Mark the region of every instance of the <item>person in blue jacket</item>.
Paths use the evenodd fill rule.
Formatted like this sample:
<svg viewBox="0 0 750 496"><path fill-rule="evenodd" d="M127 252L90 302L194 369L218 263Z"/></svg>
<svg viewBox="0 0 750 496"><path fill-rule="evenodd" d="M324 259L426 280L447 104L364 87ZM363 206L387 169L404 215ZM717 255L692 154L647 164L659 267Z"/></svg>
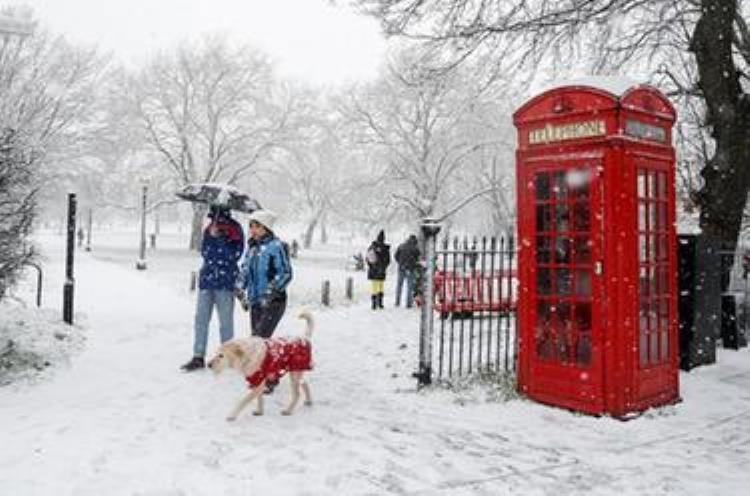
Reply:
<svg viewBox="0 0 750 496"><path fill-rule="evenodd" d="M186 372L204 368L209 326L214 306L216 308L219 320L221 343L232 339L234 334L234 289L239 270L237 263L243 252L243 232L239 223L231 217L230 210L219 206L211 205L208 215L209 223L204 229L201 248L203 261L199 274L199 287L194 324L193 358L180 367Z"/></svg>
<svg viewBox="0 0 750 496"><path fill-rule="evenodd" d="M286 289L292 279L292 269L287 248L284 242L277 238L272 230L277 216L269 210L257 210L249 216L249 237L248 248L242 261L238 285L246 294L251 313L251 335L266 338L270 338L286 310L287 302Z"/></svg>

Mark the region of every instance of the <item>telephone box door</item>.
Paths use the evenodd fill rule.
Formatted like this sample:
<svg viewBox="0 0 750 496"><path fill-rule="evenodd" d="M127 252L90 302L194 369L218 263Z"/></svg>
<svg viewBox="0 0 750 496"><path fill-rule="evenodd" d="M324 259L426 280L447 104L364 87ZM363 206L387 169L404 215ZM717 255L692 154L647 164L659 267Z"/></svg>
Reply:
<svg viewBox="0 0 750 496"><path fill-rule="evenodd" d="M530 188L525 196L528 211L533 212L533 222L524 229L533 243L527 324L533 331L533 341L530 345L529 395L542 401L548 399L556 404L567 403L569 407L585 410L600 410L603 404L602 337L602 252L603 204L601 180L602 158L535 162L527 169L526 183Z"/></svg>

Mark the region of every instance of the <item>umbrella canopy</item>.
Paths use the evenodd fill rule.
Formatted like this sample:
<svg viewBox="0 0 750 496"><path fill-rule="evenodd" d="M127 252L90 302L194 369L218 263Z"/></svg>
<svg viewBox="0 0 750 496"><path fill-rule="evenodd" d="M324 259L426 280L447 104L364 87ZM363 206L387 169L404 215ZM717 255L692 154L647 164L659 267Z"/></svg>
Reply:
<svg viewBox="0 0 750 496"><path fill-rule="evenodd" d="M259 202L252 198L247 194L232 186L226 184L212 183L196 183L187 185L176 192L176 196L184 200L212 205L248 213L261 209Z"/></svg>

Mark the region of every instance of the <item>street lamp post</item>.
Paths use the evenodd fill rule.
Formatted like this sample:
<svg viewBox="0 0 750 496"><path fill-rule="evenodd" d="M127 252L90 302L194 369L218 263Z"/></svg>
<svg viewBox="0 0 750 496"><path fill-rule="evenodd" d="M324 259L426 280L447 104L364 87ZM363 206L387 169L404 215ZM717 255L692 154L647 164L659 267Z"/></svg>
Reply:
<svg viewBox="0 0 750 496"><path fill-rule="evenodd" d="M91 206L88 211L88 228L87 232L86 245L85 249L87 252L91 251L92 223L93 225L93 214Z"/></svg>
<svg viewBox="0 0 750 496"><path fill-rule="evenodd" d="M144 270L147 268L146 259L146 220L147 198L148 187L146 182L144 180L142 188L141 217L141 228L139 258L136 263L136 269L140 270Z"/></svg>
<svg viewBox="0 0 750 496"><path fill-rule="evenodd" d="M66 250L65 281L63 291L63 320L69 324L73 325L74 303L74 259L75 245L76 223L76 208L77 202L75 193L70 193L68 197L67 235Z"/></svg>

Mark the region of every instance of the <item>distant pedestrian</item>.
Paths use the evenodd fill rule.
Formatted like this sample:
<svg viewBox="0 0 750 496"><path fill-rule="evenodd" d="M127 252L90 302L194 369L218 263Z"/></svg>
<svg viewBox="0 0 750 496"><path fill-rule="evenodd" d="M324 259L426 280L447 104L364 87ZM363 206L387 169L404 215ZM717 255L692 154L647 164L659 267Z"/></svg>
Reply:
<svg viewBox="0 0 750 496"><path fill-rule="evenodd" d="M79 227L79 229L77 231L78 247L82 246L84 239L85 235L84 231L82 227Z"/></svg>
<svg viewBox="0 0 750 496"><path fill-rule="evenodd" d="M194 335L193 358L181 367L185 372L205 368L205 355L208 337L208 329L214 307L217 311L219 320L221 343L233 339L234 307L234 296L233 292L238 272L237 263L243 252L243 233L240 224L232 218L229 210L218 206L211 206L208 215L209 222L204 230L201 248L203 261L199 274L199 286L194 323Z"/></svg>
<svg viewBox="0 0 750 496"><path fill-rule="evenodd" d="M390 245L385 243L385 234L382 229L368 249L366 257L366 261L368 266L368 278L371 282L371 288L372 310L383 308L384 283L386 278L386 271L391 261L390 250Z"/></svg>
<svg viewBox="0 0 750 496"><path fill-rule="evenodd" d="M297 240L293 238L290 249L291 247L290 257L293 258L297 258L299 250L299 244Z"/></svg>
<svg viewBox="0 0 750 496"><path fill-rule="evenodd" d="M276 214L268 210L257 210L250 215L248 248L242 263L237 285L246 292L251 314L251 325L252 335L267 338L271 337L284 313L287 305L287 296L286 289L292 278L292 269L286 244L277 237L272 230L276 220Z"/></svg>
<svg viewBox="0 0 750 496"><path fill-rule="evenodd" d="M395 306L400 306L404 283L406 283L406 307L409 308L413 307L414 295L415 272L420 256L420 252L417 237L412 234L409 238L398 247L394 257L398 265L398 271L395 300Z"/></svg>

